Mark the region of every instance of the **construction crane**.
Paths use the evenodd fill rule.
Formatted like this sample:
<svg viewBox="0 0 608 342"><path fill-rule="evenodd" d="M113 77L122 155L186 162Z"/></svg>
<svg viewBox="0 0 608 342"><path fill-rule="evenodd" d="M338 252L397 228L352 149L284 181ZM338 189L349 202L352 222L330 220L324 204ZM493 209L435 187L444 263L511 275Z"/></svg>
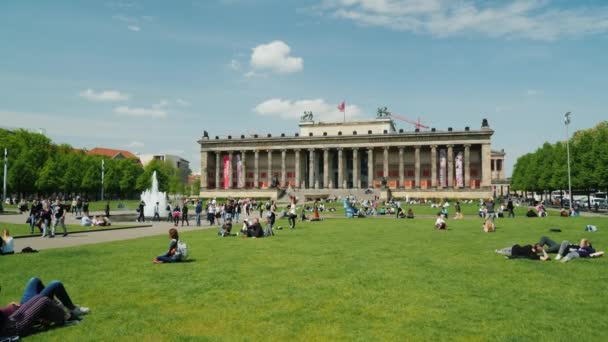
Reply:
<svg viewBox="0 0 608 342"><path fill-rule="evenodd" d="M417 128L419 129L423 128L424 129L428 129L431 127L422 124L419 116L417 121L413 121L403 117L397 115L392 113L389 113L390 116L405 122L412 124Z"/></svg>
<svg viewBox="0 0 608 342"><path fill-rule="evenodd" d="M389 112L386 106L384 107L379 107L377 110L377 118L381 118L392 117L399 120L415 125L417 129L423 128L425 129L429 129L429 127L425 125L424 125L420 122L420 118L418 116L418 121L416 122Z"/></svg>

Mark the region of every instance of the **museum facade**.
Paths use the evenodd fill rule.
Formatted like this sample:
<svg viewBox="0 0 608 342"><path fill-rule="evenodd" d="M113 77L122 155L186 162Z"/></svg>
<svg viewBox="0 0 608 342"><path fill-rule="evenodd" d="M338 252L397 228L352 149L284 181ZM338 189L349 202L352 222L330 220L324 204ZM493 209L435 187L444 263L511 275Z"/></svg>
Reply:
<svg viewBox="0 0 608 342"><path fill-rule="evenodd" d="M206 132L198 142L201 148L201 197L269 197L275 199L286 192L302 197L322 197L326 195L356 195L371 188L383 198L395 197L426 198L478 198L504 194L509 188L504 176L504 151L491 151L491 138L494 132L484 119L479 130L470 128L439 130L435 129L410 131L396 130L391 118L381 117L374 120L333 123L316 122L308 120L299 122L299 132L292 135L242 135L210 138ZM498 191L495 182L501 186Z"/></svg>

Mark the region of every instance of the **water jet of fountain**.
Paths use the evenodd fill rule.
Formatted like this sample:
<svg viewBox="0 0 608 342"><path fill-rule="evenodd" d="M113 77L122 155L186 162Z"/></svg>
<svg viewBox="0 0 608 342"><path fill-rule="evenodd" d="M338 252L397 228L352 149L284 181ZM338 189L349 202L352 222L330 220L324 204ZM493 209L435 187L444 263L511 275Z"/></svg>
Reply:
<svg viewBox="0 0 608 342"><path fill-rule="evenodd" d="M151 219L154 215L154 208L156 203L159 202L159 213L162 218L167 217L167 213L166 208L167 204L166 193L159 191L158 182L156 174L156 171L154 171L152 177L152 185L151 189L146 190L140 195L141 200L145 202L144 213L145 217Z"/></svg>

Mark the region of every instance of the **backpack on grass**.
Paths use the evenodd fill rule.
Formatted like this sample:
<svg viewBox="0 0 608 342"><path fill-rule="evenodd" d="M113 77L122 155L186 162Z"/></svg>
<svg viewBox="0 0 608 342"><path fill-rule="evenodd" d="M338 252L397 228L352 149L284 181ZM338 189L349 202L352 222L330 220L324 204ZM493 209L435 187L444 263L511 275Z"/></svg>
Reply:
<svg viewBox="0 0 608 342"><path fill-rule="evenodd" d="M187 243L183 241L179 240L178 239L177 245L176 254L178 254L181 260L186 260L188 257L188 250Z"/></svg>

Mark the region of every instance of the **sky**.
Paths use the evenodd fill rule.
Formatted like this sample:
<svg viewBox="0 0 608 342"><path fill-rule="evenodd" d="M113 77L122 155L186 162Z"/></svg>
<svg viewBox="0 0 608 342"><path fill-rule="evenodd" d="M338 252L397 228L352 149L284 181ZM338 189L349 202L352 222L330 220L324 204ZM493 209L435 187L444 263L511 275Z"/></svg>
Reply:
<svg viewBox="0 0 608 342"><path fill-rule="evenodd" d="M566 138L563 114L572 111L571 132L592 127L608 117L608 1L517 0L513 1L433 0L216 0L171 1L101 0L64 1L2 0L0 10L0 127L42 131L56 143L66 143L78 148L104 147L122 149L142 154L155 153L177 154L189 160L193 172L200 172L199 139L205 129L212 136L295 133L303 111L313 111L316 121L341 121L337 105L345 100L347 120L375 119L376 107L385 106L393 113L442 130L480 127L483 118L487 118L494 133L491 148L506 151L508 176L517 157L539 148L545 141L555 142ZM396 120L397 127L413 131L412 125Z"/></svg>

